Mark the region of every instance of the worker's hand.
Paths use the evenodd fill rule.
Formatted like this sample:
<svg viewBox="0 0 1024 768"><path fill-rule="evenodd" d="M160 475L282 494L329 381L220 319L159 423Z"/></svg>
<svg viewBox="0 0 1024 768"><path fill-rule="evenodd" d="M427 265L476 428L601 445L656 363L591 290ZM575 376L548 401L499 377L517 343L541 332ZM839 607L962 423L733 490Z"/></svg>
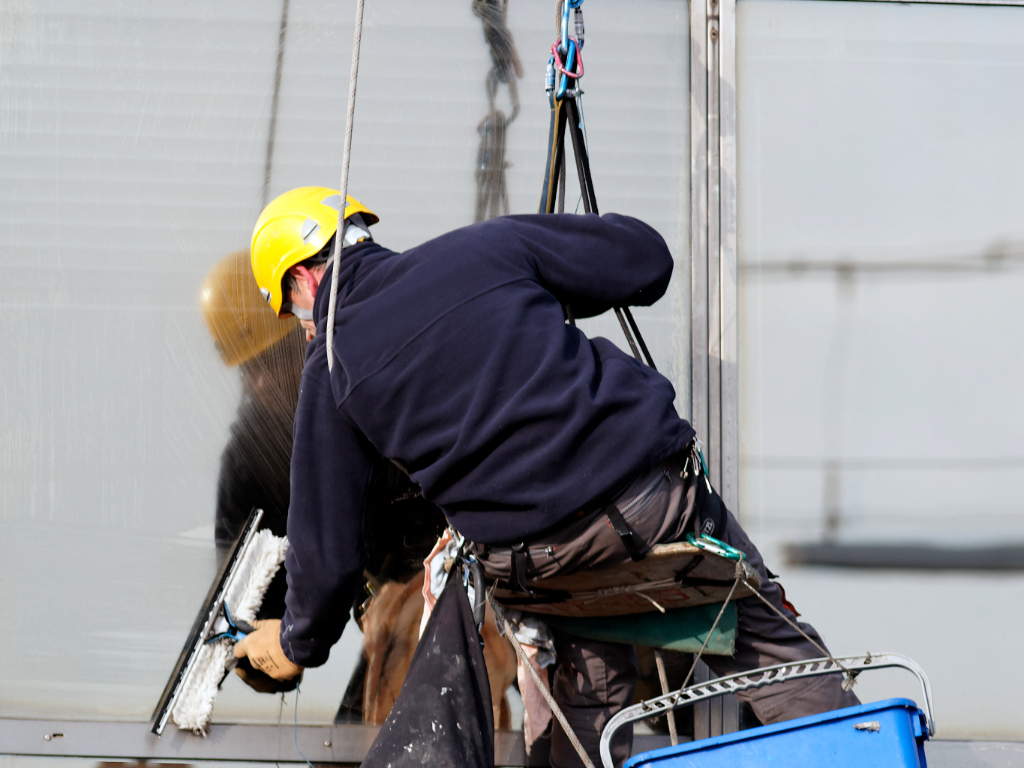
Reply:
<svg viewBox="0 0 1024 768"><path fill-rule="evenodd" d="M285 655L280 642L280 618L253 622L254 631L235 644L233 651L235 657L239 658L248 657L250 664L256 669L279 681L291 680L302 672L303 668L295 664Z"/></svg>

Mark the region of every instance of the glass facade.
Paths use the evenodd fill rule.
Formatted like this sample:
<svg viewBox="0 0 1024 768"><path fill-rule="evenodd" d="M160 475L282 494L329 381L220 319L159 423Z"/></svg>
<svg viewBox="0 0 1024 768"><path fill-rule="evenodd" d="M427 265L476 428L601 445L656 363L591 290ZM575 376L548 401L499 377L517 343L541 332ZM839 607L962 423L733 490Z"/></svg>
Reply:
<svg viewBox="0 0 1024 768"><path fill-rule="evenodd" d="M744 524L779 571L786 545L813 543L950 547L1024 543L1024 451L1021 440L1024 412L1017 384L1024 375L1024 215L1024 145L1017 139L1024 116L1024 8L741 0L737 10L738 151L741 380L741 495ZM783 572L790 597L837 651L896 650L916 658L933 677L941 737L1024 737L1018 717L1006 710L995 690L1024 681L1010 638L1024 627L1009 606L1019 602L1024 582L1019 575L791 568ZM860 695L867 700L884 691L867 679ZM1003 629L993 635L978 631L995 620ZM965 661L982 649L986 664Z"/></svg>
<svg viewBox="0 0 1024 768"><path fill-rule="evenodd" d="M298 185L339 185L353 13L350 3L298 0L288 2L279 93L274 90L283 5L280 1L200 4L45 0L7 5L0 13L0 306L0 594L0 717L145 721L150 716L215 572L214 521L219 462L244 393L239 368L224 365L204 321L199 297L207 275L229 253L245 250L263 200ZM469 1L367 3L349 190L381 216L374 238L398 251L475 220L478 127L489 110L485 83L491 62L481 23ZM584 109L597 198L602 210L638 215L660 230L680 260L672 290L658 307L636 313L656 358L677 383L686 381L689 176L688 44L686 3L659 0L588 4ZM508 207L511 213L535 212L544 170L548 116L543 74L554 32L554 15L548 3L510 3L507 24L522 64L518 117L506 129ZM351 626L326 667L307 672L299 705L299 722L331 722L362 642ZM277 723L283 710L280 698L255 695L232 677L217 702L215 721ZM600 318L586 327L620 342L615 319ZM511 114L511 93L501 85L495 107ZM571 168L566 208L574 211L578 194ZM659 58L656 78L646 65L653 50ZM268 153L271 121L277 129Z"/></svg>

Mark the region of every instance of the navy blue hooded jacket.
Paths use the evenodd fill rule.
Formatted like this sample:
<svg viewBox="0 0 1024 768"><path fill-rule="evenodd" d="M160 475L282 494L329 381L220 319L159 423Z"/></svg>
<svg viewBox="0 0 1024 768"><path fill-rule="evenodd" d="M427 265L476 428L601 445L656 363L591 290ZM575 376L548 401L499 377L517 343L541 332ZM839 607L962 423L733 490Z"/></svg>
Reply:
<svg viewBox="0 0 1024 768"><path fill-rule="evenodd" d="M674 391L669 381L602 338L591 339L564 321L562 304L570 304L577 317L593 316L619 305L650 305L665 293L674 264L660 234L637 219L608 215L532 215L497 218L455 231L399 254L367 241L342 251L334 341L334 371L328 374L325 336L331 277L324 276L313 309L318 331L307 352L295 421L288 531L291 546L286 559L289 587L281 640L287 656L302 667L322 664L345 626L352 598L362 582L364 506L372 458L380 454L400 464L462 535L480 543L512 542L549 528L581 509L597 508L638 472L684 448L695 433L673 408Z"/></svg>

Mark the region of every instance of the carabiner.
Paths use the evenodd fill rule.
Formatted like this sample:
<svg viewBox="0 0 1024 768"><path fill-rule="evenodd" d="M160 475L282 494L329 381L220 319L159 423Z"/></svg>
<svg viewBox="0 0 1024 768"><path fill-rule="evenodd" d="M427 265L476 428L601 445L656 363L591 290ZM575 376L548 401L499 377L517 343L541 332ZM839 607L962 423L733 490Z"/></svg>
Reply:
<svg viewBox="0 0 1024 768"><path fill-rule="evenodd" d="M238 642L249 634L255 631L255 627L244 621L240 620L235 621L231 618L229 610L226 603L223 606L223 611L228 625L228 629L213 636L206 640L205 645L223 638L231 639L234 642Z"/></svg>
<svg viewBox="0 0 1024 768"><path fill-rule="evenodd" d="M582 41L574 40L569 34L569 15L570 9L576 10L578 16L583 0L564 0L563 4L560 31L560 39L551 47L558 70L562 72L555 98L560 100L564 97L567 87L568 77L574 77L578 79L583 74L582 61L579 61L579 73L575 75L571 74L574 58L579 59L578 53L582 46ZM567 64L563 68L561 58L556 51L561 50L565 55ZM577 27L582 29L582 18L577 18Z"/></svg>
<svg viewBox="0 0 1024 768"><path fill-rule="evenodd" d="M560 100L565 95L569 77L578 80L585 74L582 59L578 49L577 42L574 38L569 38L569 46L564 66L560 55L557 43L553 44L551 49L554 67L562 76L559 81L559 85L555 98ZM577 71L573 72L574 64Z"/></svg>
<svg viewBox="0 0 1024 768"><path fill-rule="evenodd" d="M560 46L563 51L567 50L569 37L569 13L571 5L571 0L566 0L563 4L561 24L561 31Z"/></svg>
<svg viewBox="0 0 1024 768"><path fill-rule="evenodd" d="M707 477L709 474L706 462L702 450L702 444L699 438L695 437L693 443L701 468L702 473Z"/></svg>
<svg viewBox="0 0 1024 768"><path fill-rule="evenodd" d="M686 539L688 543L702 550L729 560L740 561L745 559L745 554L739 550L717 539L707 535L701 535L698 539L692 534L687 534Z"/></svg>

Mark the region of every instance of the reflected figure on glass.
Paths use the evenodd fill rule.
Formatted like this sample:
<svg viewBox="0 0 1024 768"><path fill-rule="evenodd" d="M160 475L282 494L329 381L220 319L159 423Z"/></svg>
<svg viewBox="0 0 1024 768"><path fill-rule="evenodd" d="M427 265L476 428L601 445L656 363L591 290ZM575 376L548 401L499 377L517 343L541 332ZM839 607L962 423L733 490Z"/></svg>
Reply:
<svg viewBox="0 0 1024 768"><path fill-rule="evenodd" d="M306 344L303 331L296 320L279 322L267 308L252 277L248 253L239 251L222 259L206 278L200 294L203 315L224 365L239 368L242 387L241 401L222 455L218 483L215 525L215 538L219 556L223 558L253 508L264 509L263 526L278 536L285 536L289 494L288 470L292 449L292 429Z"/></svg>
<svg viewBox="0 0 1024 768"><path fill-rule="evenodd" d="M242 388L241 399L226 447L221 454L215 517L215 540L219 561L223 561L253 508L264 510L261 526L277 536L286 536L289 493L288 469L292 450L292 429L306 344L303 331L296 321L280 323L267 308L251 275L249 253L238 251L222 259L209 273L200 291L200 303L206 323L224 365L239 368ZM261 619L283 616L287 571L282 567L269 586L257 616ZM236 673L249 684L261 691L290 690L295 685L282 685L242 663Z"/></svg>
<svg viewBox="0 0 1024 768"><path fill-rule="evenodd" d="M262 297L252 274L249 253L238 251L222 259L207 276L199 295L204 318L224 365L240 369L242 387L241 401L221 458L215 520L215 537L219 560L224 558L253 508L265 510L261 526L278 536L286 536L293 423L306 345L306 332L296 319L280 322ZM409 584L422 584L423 557L429 552L444 526L444 516L435 506L425 501L405 474L389 461L378 459L368 491L369 505L380 512L366 529L366 591L355 594L353 604L339 607L347 613L351 607L366 635L364 657L353 676L339 709L339 719L382 723L408 668L409 655L399 651L418 639L419 612L411 625L397 614L400 607L387 598L396 591L405 593ZM257 618L280 618L285 611L286 568L280 569L267 592ZM265 692L286 689L242 663L238 675L255 688ZM503 688L495 705L497 721L508 724L508 707ZM422 612L422 595L414 589L410 603L413 610ZM363 613L367 613L370 625L363 627ZM366 674L372 675L371 685L365 685Z"/></svg>

